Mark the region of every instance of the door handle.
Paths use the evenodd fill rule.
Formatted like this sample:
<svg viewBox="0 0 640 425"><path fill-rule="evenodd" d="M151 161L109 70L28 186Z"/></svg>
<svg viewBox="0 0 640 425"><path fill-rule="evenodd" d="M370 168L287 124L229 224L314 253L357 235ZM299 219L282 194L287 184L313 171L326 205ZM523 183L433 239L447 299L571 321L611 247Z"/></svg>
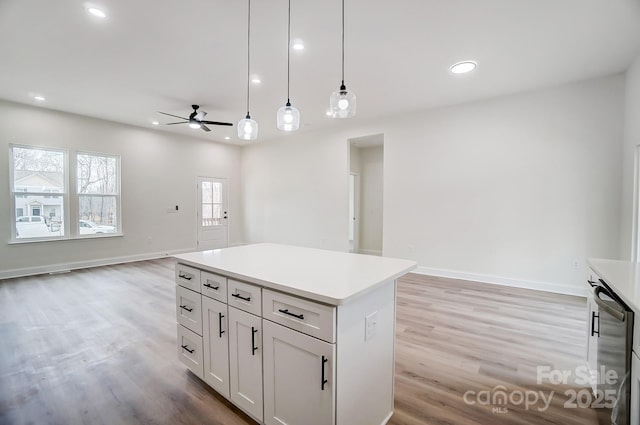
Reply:
<svg viewBox="0 0 640 425"><path fill-rule="evenodd" d="M619 321L624 322L626 317L624 308L622 306L622 311L615 308L606 303L601 299L599 295L603 293L613 299L613 298L604 286L599 286L594 289L594 300L598 306ZM615 303L619 306L617 302Z"/></svg>
<svg viewBox="0 0 640 425"><path fill-rule="evenodd" d="M597 318L599 324L599 315L594 311L592 311L591 326L591 336L596 336L596 334L599 338L599 326L598 324L598 329L596 332L595 327L595 323Z"/></svg>
<svg viewBox="0 0 640 425"><path fill-rule="evenodd" d="M225 332L222 328L222 320L225 316L220 312L219 313L219 336L221 339L224 332Z"/></svg>
<svg viewBox="0 0 640 425"><path fill-rule="evenodd" d="M325 377L325 365L328 361L328 360L323 354L322 358L321 367L321 390L324 391L324 387L328 382L327 378L326 380Z"/></svg>
<svg viewBox="0 0 640 425"><path fill-rule="evenodd" d="M255 334L259 331L253 327L252 328L252 339L251 343L252 349L252 355L256 356L255 355L255 351L259 349L255 345Z"/></svg>

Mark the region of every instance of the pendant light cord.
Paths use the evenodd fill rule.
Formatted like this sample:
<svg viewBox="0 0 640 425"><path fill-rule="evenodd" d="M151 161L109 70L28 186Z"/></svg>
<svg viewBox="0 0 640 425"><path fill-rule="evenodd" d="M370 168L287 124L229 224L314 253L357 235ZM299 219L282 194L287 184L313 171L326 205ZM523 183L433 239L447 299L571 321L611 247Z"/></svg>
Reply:
<svg viewBox="0 0 640 425"><path fill-rule="evenodd" d="M291 17L291 0L289 0L288 5L288 36L287 59L287 104L290 104L290 94L289 90L290 84L290 55L291 45L290 41L291 27L290 23Z"/></svg>
<svg viewBox="0 0 640 425"><path fill-rule="evenodd" d="M344 60L345 54L344 56L345 47L344 49L345 43L345 0L342 0L342 84L344 87Z"/></svg>
<svg viewBox="0 0 640 425"><path fill-rule="evenodd" d="M250 116L249 110L250 98L250 29L251 23L250 25L251 19L251 0L248 0L248 11L247 44L247 116L245 117L249 118Z"/></svg>

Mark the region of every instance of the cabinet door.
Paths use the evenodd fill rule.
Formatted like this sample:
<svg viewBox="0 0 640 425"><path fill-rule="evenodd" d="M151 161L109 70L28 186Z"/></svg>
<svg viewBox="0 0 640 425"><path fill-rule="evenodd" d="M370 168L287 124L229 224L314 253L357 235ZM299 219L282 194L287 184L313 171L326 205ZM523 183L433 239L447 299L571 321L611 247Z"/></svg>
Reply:
<svg viewBox="0 0 640 425"><path fill-rule="evenodd" d="M331 425L335 423L335 345L317 339L274 323L263 320L264 336L264 381L265 425Z"/></svg>
<svg viewBox="0 0 640 425"><path fill-rule="evenodd" d="M219 393L228 398L230 397L229 376L229 342L227 305L213 299L206 297L202 297L203 323L204 355L204 380Z"/></svg>
<svg viewBox="0 0 640 425"><path fill-rule="evenodd" d="M262 367L262 318L229 306L229 330L230 398L234 403L261 423L263 416Z"/></svg>

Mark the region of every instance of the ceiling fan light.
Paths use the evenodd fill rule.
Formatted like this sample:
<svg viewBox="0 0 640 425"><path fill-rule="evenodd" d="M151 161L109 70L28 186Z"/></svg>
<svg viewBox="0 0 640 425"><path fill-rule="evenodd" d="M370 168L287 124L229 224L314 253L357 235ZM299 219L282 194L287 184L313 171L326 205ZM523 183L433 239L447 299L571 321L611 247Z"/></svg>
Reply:
<svg viewBox="0 0 640 425"><path fill-rule="evenodd" d="M239 121L237 125L238 133L238 137L243 140L256 140L258 133L258 124L255 120L251 119L248 114L247 117Z"/></svg>
<svg viewBox="0 0 640 425"><path fill-rule="evenodd" d="M356 97L354 93L346 90L345 86L341 86L341 88L330 95L330 116L333 118L347 118L355 116L356 112Z"/></svg>
<svg viewBox="0 0 640 425"><path fill-rule="evenodd" d="M201 128L201 124L199 123L191 122L193 123L189 123L189 127L193 129L197 129Z"/></svg>
<svg viewBox="0 0 640 425"><path fill-rule="evenodd" d="M288 102L286 105L278 109L277 114L277 129L284 131L294 131L299 128L300 118L300 113L298 109L294 107Z"/></svg>

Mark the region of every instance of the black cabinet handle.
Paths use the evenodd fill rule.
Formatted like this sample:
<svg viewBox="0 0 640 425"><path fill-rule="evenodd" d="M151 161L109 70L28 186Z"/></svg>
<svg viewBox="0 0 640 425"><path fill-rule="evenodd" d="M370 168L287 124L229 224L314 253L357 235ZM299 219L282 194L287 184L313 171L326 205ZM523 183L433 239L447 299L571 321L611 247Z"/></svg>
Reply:
<svg viewBox="0 0 640 425"><path fill-rule="evenodd" d="M326 380L325 377L325 363L329 362L328 361L328 360L323 354L322 358L321 369L321 390L324 391L324 387L328 382L327 378Z"/></svg>
<svg viewBox="0 0 640 425"><path fill-rule="evenodd" d="M304 315L302 314L297 314L289 312L289 310L287 309L279 309L278 311L284 314L297 318L301 320L304 320Z"/></svg>
<svg viewBox="0 0 640 425"><path fill-rule="evenodd" d="M599 338L599 326L598 324L598 329L596 332L595 327L595 323L597 319L598 323L599 324L599 314L595 314L597 313L594 311L592 311L591 328L591 336L596 336L596 334Z"/></svg>
<svg viewBox="0 0 640 425"><path fill-rule="evenodd" d="M185 305L180 305L180 308L185 310L189 312L192 312L193 310L193 308L189 308Z"/></svg>
<svg viewBox="0 0 640 425"><path fill-rule="evenodd" d="M597 285L595 281L587 280L587 281L590 285L592 287L598 286Z"/></svg>
<svg viewBox="0 0 640 425"><path fill-rule="evenodd" d="M193 354L195 350L196 349L190 350L187 345L181 345L181 349L182 348L187 351L191 354Z"/></svg>
<svg viewBox="0 0 640 425"><path fill-rule="evenodd" d="M252 349L252 355L256 356L255 355L255 351L259 349L255 345L255 334L259 331L253 327L252 328L252 343L251 341Z"/></svg>
<svg viewBox="0 0 640 425"><path fill-rule="evenodd" d="M245 301L249 302L251 301L251 297L244 297L239 294L240 293L235 293L231 295L233 296L233 297L241 299Z"/></svg>
<svg viewBox="0 0 640 425"><path fill-rule="evenodd" d="M214 290L218 290L219 288L219 286L215 286L215 287L208 283L205 283L203 286L207 287Z"/></svg>
<svg viewBox="0 0 640 425"><path fill-rule="evenodd" d="M193 277L185 274L179 274L179 278L181 278L187 280L191 280L192 278Z"/></svg>
<svg viewBox="0 0 640 425"><path fill-rule="evenodd" d="M226 317L221 313L219 313L219 336L221 339L224 332L225 332L222 328L222 318Z"/></svg>

